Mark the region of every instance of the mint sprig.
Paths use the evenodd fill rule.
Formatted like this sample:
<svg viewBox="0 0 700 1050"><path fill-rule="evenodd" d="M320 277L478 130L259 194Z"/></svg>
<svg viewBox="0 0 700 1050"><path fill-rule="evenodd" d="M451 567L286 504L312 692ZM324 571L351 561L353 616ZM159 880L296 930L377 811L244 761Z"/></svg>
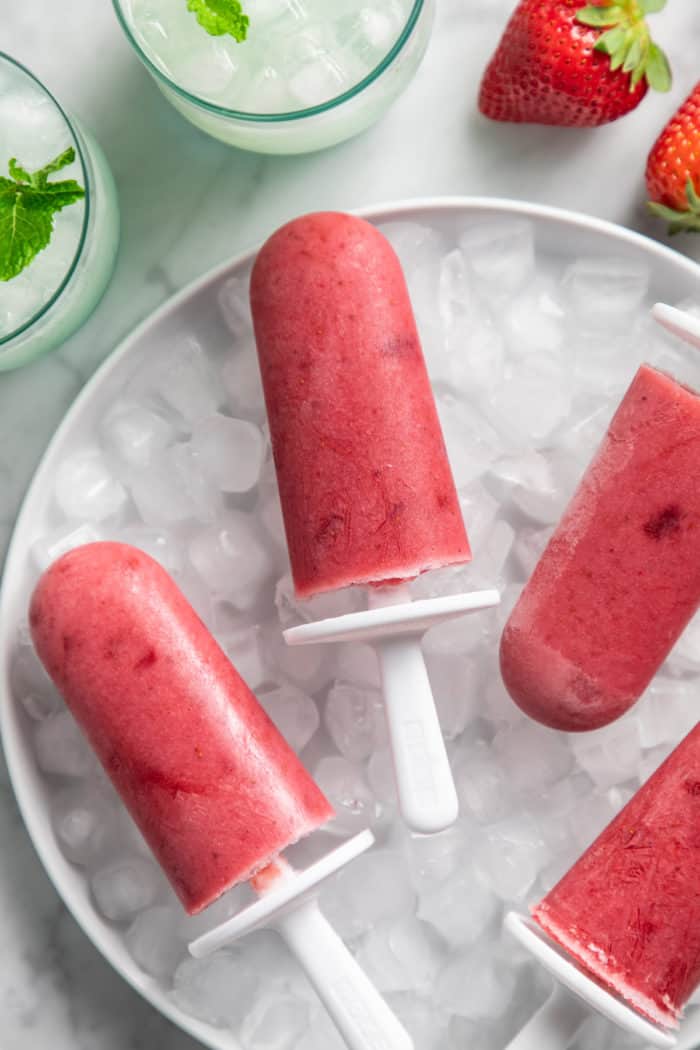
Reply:
<svg viewBox="0 0 700 1050"><path fill-rule="evenodd" d="M242 6L239 0L187 0L188 10L195 14L198 22L211 36L231 35L237 42L242 42L246 39L249 22L248 16L243 13Z"/></svg>
<svg viewBox="0 0 700 1050"><path fill-rule="evenodd" d="M85 190L74 180L48 182L48 176L70 165L75 159L75 150L71 147L40 169L31 173L19 164L16 158L10 159L8 166L10 178L0 175L0 280L8 281L20 274L50 242L54 227L53 214L85 197Z"/></svg>

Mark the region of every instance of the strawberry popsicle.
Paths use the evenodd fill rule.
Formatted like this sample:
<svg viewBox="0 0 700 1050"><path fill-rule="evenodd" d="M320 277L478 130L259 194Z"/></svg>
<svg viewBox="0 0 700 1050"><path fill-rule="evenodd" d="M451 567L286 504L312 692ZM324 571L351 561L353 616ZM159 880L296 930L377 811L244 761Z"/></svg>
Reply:
<svg viewBox="0 0 700 1050"><path fill-rule="evenodd" d="M598 728L618 718L639 698L700 604L700 396L668 375L643 364L626 393L597 452L504 628L499 655L503 680L512 698L528 715L553 728L578 732Z"/></svg>
<svg viewBox="0 0 700 1050"><path fill-rule="evenodd" d="M403 273L397 255L380 232L362 219L341 213L319 213L298 218L278 230L260 250L251 278L251 305L291 564L297 595L302 598L354 584L388 584L410 579L431 568L470 561L470 550Z"/></svg>
<svg viewBox="0 0 700 1050"><path fill-rule="evenodd" d="M250 878L288 846L333 818L333 809L170 577L152 558L132 547L117 543L95 543L71 551L54 563L40 579L31 601L30 624L36 650L189 914L199 912L233 885Z"/></svg>
<svg viewBox="0 0 700 1050"><path fill-rule="evenodd" d="M595 979L630 1003L641 1014L664 1027L677 1027L683 1006L700 981L700 724L693 729L547 896L531 911L537 923Z"/></svg>

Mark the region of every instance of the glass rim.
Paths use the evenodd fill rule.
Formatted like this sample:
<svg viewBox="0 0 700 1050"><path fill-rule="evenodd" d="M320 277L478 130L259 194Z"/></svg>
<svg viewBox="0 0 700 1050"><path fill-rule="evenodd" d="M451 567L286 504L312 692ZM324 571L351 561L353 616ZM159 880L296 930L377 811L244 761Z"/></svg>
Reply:
<svg viewBox="0 0 700 1050"><path fill-rule="evenodd" d="M13 66L35 83L54 105L63 119L68 129L82 170L85 193L84 202L84 213L81 233L72 259L63 278L53 293L44 304L22 324L5 335L0 334L0 352L44 317L62 295L75 273L85 245L91 209L91 183L86 155L82 146L77 128L53 94L39 78L22 63L0 49L0 64L6 62Z"/></svg>
<svg viewBox="0 0 700 1050"><path fill-rule="evenodd" d="M227 108L194 94L179 84L159 68L142 47L128 22L123 9L125 0L111 0L116 16L128 40L151 75L187 102L218 116L249 123L282 124L323 114L337 108L360 94L380 77L391 65L399 55L410 38L422 11L428 0L415 0L401 32L390 49L376 67L349 89L325 102L303 109L277 113L257 113Z"/></svg>

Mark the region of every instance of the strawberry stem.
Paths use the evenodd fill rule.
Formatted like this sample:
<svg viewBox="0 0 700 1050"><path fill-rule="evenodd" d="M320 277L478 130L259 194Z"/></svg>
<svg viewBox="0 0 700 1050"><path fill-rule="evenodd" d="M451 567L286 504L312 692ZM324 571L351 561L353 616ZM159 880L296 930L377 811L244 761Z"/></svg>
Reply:
<svg viewBox="0 0 700 1050"><path fill-rule="evenodd" d="M644 78L650 88L661 92L670 91L672 77L668 59L660 47L653 42L645 19L646 14L661 11L667 0L609 0L608 2L588 4L577 12L576 19L582 24L601 31L595 49L610 56L611 71L620 70L630 76L630 91L634 91Z"/></svg>

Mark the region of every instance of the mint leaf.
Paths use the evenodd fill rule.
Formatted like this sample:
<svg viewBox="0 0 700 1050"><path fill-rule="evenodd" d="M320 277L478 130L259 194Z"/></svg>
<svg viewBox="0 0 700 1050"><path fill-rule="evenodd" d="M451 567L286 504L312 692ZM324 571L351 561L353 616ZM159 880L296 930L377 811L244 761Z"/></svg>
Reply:
<svg viewBox="0 0 700 1050"><path fill-rule="evenodd" d="M49 175L62 169L75 160L75 150L70 148L36 172L30 173L13 158L8 163L9 178L0 175L0 280L9 281L28 267L38 253L49 245L53 229L53 217L55 213L83 198L86 192L74 179L48 183Z"/></svg>
<svg viewBox="0 0 700 1050"><path fill-rule="evenodd" d="M198 22L211 36L231 35L238 43L246 40L249 21L248 16L244 14L239 0L187 0L188 10L195 14Z"/></svg>

